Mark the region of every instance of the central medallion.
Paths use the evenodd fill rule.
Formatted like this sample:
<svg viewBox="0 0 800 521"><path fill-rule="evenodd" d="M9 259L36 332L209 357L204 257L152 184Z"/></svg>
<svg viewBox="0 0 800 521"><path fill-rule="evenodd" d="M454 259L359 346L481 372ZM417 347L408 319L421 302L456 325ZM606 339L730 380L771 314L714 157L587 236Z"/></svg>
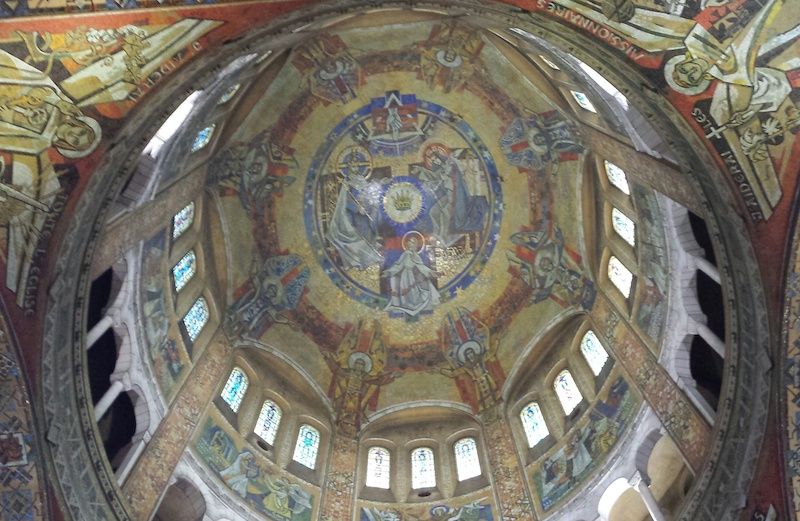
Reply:
<svg viewBox="0 0 800 521"><path fill-rule="evenodd" d="M500 181L492 156L475 131L457 115L437 104L417 99L415 95L391 91L344 118L333 130L317 151L310 166L305 191L305 224L308 238L324 270L335 284L352 298L368 306L387 311L390 316L411 319L430 312L441 303L454 297L474 281L493 251L498 235L502 211Z"/></svg>

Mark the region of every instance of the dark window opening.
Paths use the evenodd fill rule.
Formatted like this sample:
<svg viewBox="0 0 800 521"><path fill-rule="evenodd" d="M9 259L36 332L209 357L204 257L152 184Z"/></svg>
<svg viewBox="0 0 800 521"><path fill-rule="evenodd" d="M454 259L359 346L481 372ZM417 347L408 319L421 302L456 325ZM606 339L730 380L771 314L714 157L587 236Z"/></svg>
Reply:
<svg viewBox="0 0 800 521"><path fill-rule="evenodd" d="M89 330L101 320L108 305L111 294L113 278L113 269L109 268L96 278L91 284L87 314L87 330Z"/></svg>
<svg viewBox="0 0 800 521"><path fill-rule="evenodd" d="M136 430L136 421L134 407L128 393L122 392L112 404L107 412L98 424L103 442L106 455L112 467L116 472L126 452L122 449L129 448Z"/></svg>
<svg viewBox="0 0 800 521"><path fill-rule="evenodd" d="M716 265L716 260L709 232L704 220L693 213L689 210L689 222L693 232L696 241L703 250L704 252L704 258L712 264Z"/></svg>
<svg viewBox="0 0 800 521"><path fill-rule="evenodd" d="M114 371L118 357L116 337L112 329L107 330L87 352L87 368L92 399L93 403L97 403L99 399L103 396L110 386L110 377Z"/></svg>
<svg viewBox="0 0 800 521"><path fill-rule="evenodd" d="M696 382L698 391L714 410L717 410L721 388L724 362L721 356L699 336L695 336L692 341L690 351L690 364L691 376Z"/></svg>
<svg viewBox="0 0 800 521"><path fill-rule="evenodd" d="M707 318L707 325L715 335L724 342L726 330L725 327L725 319L724 304L721 286L699 269L696 273L696 285L699 304L701 309Z"/></svg>

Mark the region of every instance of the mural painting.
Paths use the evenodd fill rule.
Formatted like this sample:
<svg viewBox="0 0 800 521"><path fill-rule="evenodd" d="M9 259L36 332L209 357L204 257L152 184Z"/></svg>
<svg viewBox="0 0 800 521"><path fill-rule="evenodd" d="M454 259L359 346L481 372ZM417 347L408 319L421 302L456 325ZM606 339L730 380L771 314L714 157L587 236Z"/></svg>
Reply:
<svg viewBox="0 0 800 521"><path fill-rule="evenodd" d="M0 519L12 521L36 521L48 519L44 489L39 479L38 452L34 431L33 419L30 414L30 397L25 384L19 362L7 335L8 330L4 319L0 316L0 397L0 477Z"/></svg>
<svg viewBox="0 0 800 521"><path fill-rule="evenodd" d="M635 323L642 332L655 342L659 344L666 320L667 306L667 290L669 277L668 268L668 254L664 235L662 215L657 201L653 192L637 184L632 185L632 195L637 209L639 233L636 245L641 273L638 288L640 294L638 307L635 313Z"/></svg>
<svg viewBox="0 0 800 521"><path fill-rule="evenodd" d="M532 466L531 477L542 511L548 511L571 493L604 459L611 451L619 439L638 408L640 401L633 393L625 379L618 377L607 389L604 397L598 400L589 412L588 420L565 437L558 447L545 458Z"/></svg>
<svg viewBox="0 0 800 521"><path fill-rule="evenodd" d="M784 400L786 417L785 453L784 457L786 477L793 492L793 508L795 516L800 515L800 254L800 228L795 224L791 245L792 254L787 269L785 287L785 298L783 312L782 334L787 356L783 362L783 382L785 390Z"/></svg>
<svg viewBox="0 0 800 521"><path fill-rule="evenodd" d="M487 148L469 125L442 106L419 99L416 95L390 91L343 119L333 130L315 156L309 169L306 193L306 228L310 243L326 252L320 261L336 284L359 302L384 310L391 316L413 320L421 314L427 314L472 282L493 250L501 216L502 197L497 169Z"/></svg>
<svg viewBox="0 0 800 521"><path fill-rule="evenodd" d="M367 411L375 411L381 386L393 381L399 374L385 371L385 347L382 340L379 322L360 322L348 332L336 353L322 352L331 370L332 376L328 391L328 395L337 413L337 426L341 434L352 437L356 436Z"/></svg>
<svg viewBox="0 0 800 521"><path fill-rule="evenodd" d="M795 181L786 175L797 170L798 160L795 144L800 128L798 105L800 98L800 28L793 3L784 0L703 2L621 2L615 10L606 10L603 3L571 0L533 0L511 2L562 21L622 52L657 84L669 90L670 100L717 155L718 163L727 170L738 189L753 221L767 220L784 197L784 185Z"/></svg>
<svg viewBox="0 0 800 521"><path fill-rule="evenodd" d="M200 430L194 445L195 450L205 464L217 475L218 479L240 497L249 506L272 521L311 521L317 494L309 491L308 486L300 483L291 475L281 470L274 464L236 442L234 437L219 425L225 422L216 418L216 413L212 413Z"/></svg>
<svg viewBox="0 0 800 521"><path fill-rule="evenodd" d="M163 230L144 242L142 250L141 279L141 309L143 326L150 359L155 377L165 397L172 397L176 382L181 381L181 376L191 364L189 357L182 344L179 346L170 334L170 316L175 314L168 314L168 304L164 293L166 274L162 266L167 246L167 231ZM180 338L175 333L174 338Z"/></svg>
<svg viewBox="0 0 800 521"><path fill-rule="evenodd" d="M363 501L359 502L359 521L442 521L454 519L468 521L494 521L493 505L491 489L485 489L466 496L452 499L446 502L416 504L412 505L380 504Z"/></svg>
<svg viewBox="0 0 800 521"><path fill-rule="evenodd" d="M79 176L88 165L108 129L116 128L114 122L124 117L142 95L200 48L196 41L222 22L186 19L166 24L78 27L62 32L47 32L0 29L0 127L0 199L4 204L0 216L0 260L4 265L4 286L16 295L16 304L31 313L35 308L39 282L49 238ZM169 64L168 70L162 71L164 64Z"/></svg>
<svg viewBox="0 0 800 521"><path fill-rule="evenodd" d="M459 308L454 312L449 313L442 324L441 347L451 367L439 369L444 375L455 379L456 385L463 401L471 406L475 412L487 411L501 400L500 390L505 380L505 375L496 357L497 341L491 339L488 327L477 319L474 315L464 308Z"/></svg>
<svg viewBox="0 0 800 521"><path fill-rule="evenodd" d="M516 351L518 338L565 307L592 308L595 284L584 272L581 232L573 217L581 202L564 196L555 207L552 193L578 193L585 154L574 124L481 33L454 23L417 22L383 27L350 28L310 38L277 66L263 97L231 134L228 147L210 161L210 187L215 192L225 228L245 241L252 255L226 251L234 293L224 326L229 333L282 344L328 394L337 413L339 433L354 433L369 414L407 399L408 390L424 395L432 385L477 411L492 409ZM446 107L443 95L448 89L466 98ZM523 267L511 267L505 252L515 252ZM539 264L523 276L524 264L535 259L539 248ZM394 385L406 375L416 379L418 386ZM514 321L526 311L531 319L524 327ZM284 259L282 271L276 271L273 259ZM420 72L420 63L428 63L434 69ZM516 121L522 126L516 134L510 131Z"/></svg>

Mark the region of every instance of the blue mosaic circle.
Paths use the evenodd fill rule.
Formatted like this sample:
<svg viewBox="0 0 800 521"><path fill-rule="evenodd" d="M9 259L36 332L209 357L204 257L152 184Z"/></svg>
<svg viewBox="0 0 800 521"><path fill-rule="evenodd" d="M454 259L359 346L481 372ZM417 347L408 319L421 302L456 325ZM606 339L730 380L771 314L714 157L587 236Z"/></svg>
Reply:
<svg viewBox="0 0 800 521"><path fill-rule="evenodd" d="M309 168L304 197L304 219L307 237L321 265L334 284L356 301L377 309L386 310L390 316L410 319L429 313L438 305L453 298L474 281L492 253L498 238L502 212L501 184L493 158L475 131L460 117L439 105L394 91L372 101L341 120L318 148Z"/></svg>

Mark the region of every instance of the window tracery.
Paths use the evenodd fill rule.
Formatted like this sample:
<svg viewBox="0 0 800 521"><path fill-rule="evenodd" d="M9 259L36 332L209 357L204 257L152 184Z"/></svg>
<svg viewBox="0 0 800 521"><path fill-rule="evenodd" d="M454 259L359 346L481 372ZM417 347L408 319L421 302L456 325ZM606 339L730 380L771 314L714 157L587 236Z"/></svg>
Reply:
<svg viewBox="0 0 800 521"><path fill-rule="evenodd" d="M174 283L176 291L180 291L191 279L195 275L196 269L196 255L194 250L189 250L178 262L173 268L173 273Z"/></svg>
<svg viewBox="0 0 800 521"><path fill-rule="evenodd" d="M209 309L206 301L203 297L199 297L189 310L183 319L183 323L189 337L193 342L197 337L209 319Z"/></svg>
<svg viewBox="0 0 800 521"><path fill-rule="evenodd" d="M565 369L556 376L553 386L560 402L563 410L568 415L573 412L578 405L582 402L583 398L569 370Z"/></svg>
<svg viewBox="0 0 800 521"><path fill-rule="evenodd" d="M621 191L626 195L630 195L630 187L625 172L619 167L609 161L605 160L604 164L606 175L610 183Z"/></svg>
<svg viewBox="0 0 800 521"><path fill-rule="evenodd" d="M366 486L385 489L390 489L391 457L389 451L382 447L371 447L368 452L368 456L366 482Z"/></svg>
<svg viewBox="0 0 800 521"><path fill-rule="evenodd" d="M612 218L612 225L615 232L631 246L635 246L635 224L630 218L617 208L613 208L611 216Z"/></svg>
<svg viewBox="0 0 800 521"><path fill-rule="evenodd" d="M415 449L411 454L412 480L412 489L418 489L436 487L435 467L434 454L432 449L425 447Z"/></svg>
<svg viewBox="0 0 800 521"><path fill-rule="evenodd" d="M522 409L520 416L525 434L527 439L529 448L533 447L549 435L549 431L546 425L540 406L535 402L531 402Z"/></svg>
<svg viewBox="0 0 800 521"><path fill-rule="evenodd" d="M595 376L598 376L602 371L609 358L608 354L593 331L589 329L583 337L580 344L580 350Z"/></svg>
<svg viewBox="0 0 800 521"><path fill-rule="evenodd" d="M173 231L172 236L173 240L181 236L184 232L190 228L194 221L195 207L194 202L191 202L174 215L173 220Z"/></svg>
<svg viewBox="0 0 800 521"><path fill-rule="evenodd" d="M310 469L315 469L316 460L318 452L320 440L320 435L318 430L307 424L302 424L299 430L297 441L294 452L293 460L302 465Z"/></svg>
<svg viewBox="0 0 800 521"><path fill-rule="evenodd" d="M240 368L235 367L230 374L221 394L222 399L228 404L233 412L237 412L245 395L249 382L247 375Z"/></svg>
<svg viewBox="0 0 800 521"><path fill-rule="evenodd" d="M477 445L475 439L471 437L467 437L459 440L455 443L454 448L458 481L463 481L481 475L481 469L479 457L477 451Z"/></svg>
<svg viewBox="0 0 800 521"><path fill-rule="evenodd" d="M629 298L633 279L633 275L616 256L610 256L608 264L608 276L611 281L623 295L625 298Z"/></svg>
<svg viewBox="0 0 800 521"><path fill-rule="evenodd" d="M255 433L268 444L273 445L282 416L282 412L279 406L273 400L266 400L263 404L255 428Z"/></svg>

